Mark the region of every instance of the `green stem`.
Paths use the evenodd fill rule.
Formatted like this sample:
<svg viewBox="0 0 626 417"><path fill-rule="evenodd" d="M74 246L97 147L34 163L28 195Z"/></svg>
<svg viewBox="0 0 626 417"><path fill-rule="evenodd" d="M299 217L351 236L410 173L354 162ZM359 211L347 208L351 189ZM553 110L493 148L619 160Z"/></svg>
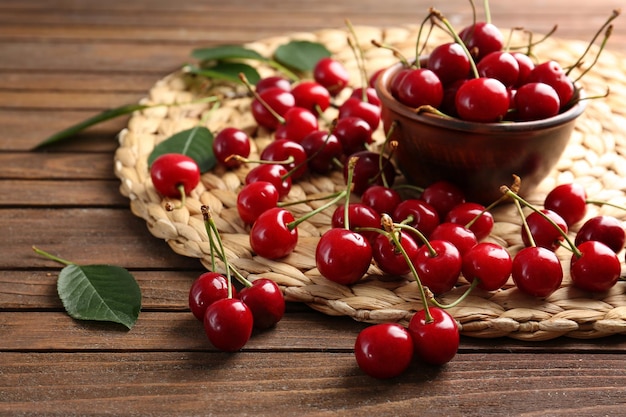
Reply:
<svg viewBox="0 0 626 417"><path fill-rule="evenodd" d="M232 280L229 262L227 261L222 240L212 217L208 206L202 206L201 209L211 248L211 253L213 254L214 247L222 255L221 257L225 267L225 272L227 283L227 298L233 298ZM217 245L214 243L217 239Z"/></svg>
<svg viewBox="0 0 626 417"><path fill-rule="evenodd" d="M287 224L288 230L292 230L305 221L322 211L334 205L345 197L346 191L342 191L334 198L325 204L317 208L297 219Z"/></svg>
<svg viewBox="0 0 626 417"><path fill-rule="evenodd" d="M455 307L459 304L472 292L474 288L479 285L480 281L479 279L474 279L466 291L457 299L453 302L449 304L444 305L439 303L435 298L431 299L431 301L435 306L443 309L447 309Z"/></svg>
<svg viewBox="0 0 626 417"><path fill-rule="evenodd" d="M67 266L70 265L75 265L75 263L58 257L40 249L34 246L32 247L33 251L42 256L59 263Z"/></svg>
<svg viewBox="0 0 626 417"><path fill-rule="evenodd" d="M587 199L585 203L602 206L604 205L626 211L626 207L614 203L603 201L595 200L591 199Z"/></svg>

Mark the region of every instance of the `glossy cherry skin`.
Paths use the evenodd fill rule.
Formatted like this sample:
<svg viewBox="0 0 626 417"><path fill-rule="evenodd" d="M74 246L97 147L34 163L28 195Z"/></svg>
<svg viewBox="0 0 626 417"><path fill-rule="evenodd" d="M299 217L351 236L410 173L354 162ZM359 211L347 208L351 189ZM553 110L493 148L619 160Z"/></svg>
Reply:
<svg viewBox="0 0 626 417"><path fill-rule="evenodd" d="M554 252L548 249L534 246L521 249L513 259L511 276L514 282L519 290L534 297L547 297L559 288L563 279L563 271L562 266L558 258Z"/></svg>
<svg viewBox="0 0 626 417"><path fill-rule="evenodd" d="M436 74L444 86L448 85L458 80L467 78L470 71L470 62L468 57L460 44L453 42L437 45L428 56L427 67Z"/></svg>
<svg viewBox="0 0 626 417"><path fill-rule="evenodd" d="M189 306L192 313L199 321L203 321L206 310L212 303L220 299L228 298L228 282L225 276L219 273L210 271L202 274L192 283L189 293ZM234 293L232 298L236 298ZM235 291L233 286L233 291Z"/></svg>
<svg viewBox="0 0 626 417"><path fill-rule="evenodd" d="M252 250L258 255L270 259L280 259L290 254L297 245L298 237L298 232L296 227L291 227L289 224L295 220L292 214L286 209L276 207L268 210L260 215L251 228L249 239Z"/></svg>
<svg viewBox="0 0 626 417"><path fill-rule="evenodd" d="M529 74L526 81L527 83L534 82L540 82L545 83L553 87L559 97L561 107L565 106L569 104L574 95L575 89L573 83L565 71L557 61L545 61L535 66Z"/></svg>
<svg viewBox="0 0 626 417"><path fill-rule="evenodd" d="M260 100L256 97L251 103L251 112L258 125L262 126L272 131L279 127L281 122L267 107L271 108L274 112L283 117L289 109L295 106L295 99L291 93L279 87L271 87L259 93Z"/></svg>
<svg viewBox="0 0 626 417"><path fill-rule="evenodd" d="M292 181L297 180L307 173L307 153L301 144L291 140L285 139L278 139L269 143L263 150L260 155L260 158L264 161L270 161L279 163L290 173L289 175ZM286 164L282 162L287 160L292 157L292 162Z"/></svg>
<svg viewBox="0 0 626 417"><path fill-rule="evenodd" d="M477 279L480 281L478 287L487 291L491 291L499 289L507 282L512 270L512 260L510 255L506 249L499 245L489 242L480 242L463 255L462 273L466 280L470 283Z"/></svg>
<svg viewBox="0 0 626 417"><path fill-rule="evenodd" d="M239 293L239 298L250 310L253 316L253 327L262 330L267 329L272 327L282 319L285 311L285 300L282 292L275 282L266 278L259 278L252 282L251 286L243 288Z"/></svg>
<svg viewBox="0 0 626 417"><path fill-rule="evenodd" d="M351 97L346 100L340 107L338 117L339 119L349 117L357 117L363 119L370 127L372 131L376 130L380 123L381 117L381 107L372 103L361 100L357 98Z"/></svg>
<svg viewBox="0 0 626 417"><path fill-rule="evenodd" d="M240 161L231 157L235 155L246 158L250 155L251 149L250 139L246 132L240 129L233 127L226 127L219 132L214 138L212 145L212 148L214 155L218 162L229 168L237 167L241 165Z"/></svg>
<svg viewBox="0 0 626 417"><path fill-rule="evenodd" d="M183 194L189 194L198 184L200 180L200 170L198 164L191 158L185 155L176 153L169 153L157 157L153 162L150 168L150 173L153 185L158 192L167 197L176 198L181 198L181 186Z"/></svg>
<svg viewBox="0 0 626 417"><path fill-rule="evenodd" d="M468 80L460 86L456 94L455 100L457 113L461 119L474 122L488 123L497 122L503 120L507 114L510 106L509 92L504 84L493 78L485 78L481 77Z"/></svg>
<svg viewBox="0 0 626 417"><path fill-rule="evenodd" d="M410 219L412 219L406 223L415 228L427 237L429 237L434 229L439 225L440 221L438 212L428 203L422 200L416 199L406 199L398 204L392 214L392 218L397 222L404 222Z"/></svg>
<svg viewBox="0 0 626 417"><path fill-rule="evenodd" d="M383 175L386 179L387 185L392 186L395 180L396 174L395 168L390 160L386 156L382 156L382 163L380 154L375 152L366 150L350 155L358 158L353 173L353 193L360 195L369 187L373 185L383 185ZM348 164L345 164L344 171L344 178L347 182L348 176Z"/></svg>
<svg viewBox="0 0 626 417"><path fill-rule="evenodd" d="M319 128L317 116L307 109L300 107L293 107L284 114L284 122L277 126L274 137L277 139L284 139L299 143L300 143L305 136Z"/></svg>
<svg viewBox="0 0 626 417"><path fill-rule="evenodd" d="M454 207L466 201L465 196L461 189L450 182L441 180L442 181L436 181L425 188L421 196L422 199L436 210L441 220L445 219L449 211Z"/></svg>
<svg viewBox="0 0 626 417"><path fill-rule="evenodd" d="M341 62L338 61L329 57L326 57L319 60L316 64L313 70L313 77L315 81L323 86L327 89L331 96L335 96L347 86L349 82L349 74L348 72Z"/></svg>
<svg viewBox="0 0 626 417"><path fill-rule="evenodd" d="M466 45L467 49L475 56L477 61L480 61L483 57L492 52L497 51L502 49L504 45L504 37L499 29L494 24L486 22L478 22L463 29L459 32L459 36Z"/></svg>
<svg viewBox="0 0 626 417"><path fill-rule="evenodd" d="M398 276L404 275L410 272L410 268L402 252L389 237L383 234L379 234L372 244L372 248L373 258L380 269L387 274ZM398 237L400 244L410 259L417 253L418 246L413 237L404 231L401 231Z"/></svg>
<svg viewBox="0 0 626 417"><path fill-rule="evenodd" d="M367 327L360 332L356 339L354 349L356 361L360 369L370 376L379 379L389 379L400 375L408 368L412 360L414 353L413 341L408 331L400 325L395 323L381 323Z"/></svg>
<svg viewBox="0 0 626 417"><path fill-rule="evenodd" d="M518 81L519 73L519 63L511 53L499 50L490 53L484 56L477 65L478 72L481 77L494 78L502 82L507 87L511 87Z"/></svg>
<svg viewBox="0 0 626 417"><path fill-rule="evenodd" d="M371 263L372 257L372 249L367 239L360 234L347 229L333 228L325 232L321 237L316 247L315 257L316 265L321 275L327 279L334 282L345 285L353 284L360 280L367 271Z"/></svg>
<svg viewBox="0 0 626 417"><path fill-rule="evenodd" d="M534 68L535 64L533 60L527 55L523 53L519 52L513 52L512 55L516 59L518 63L519 69L518 79L514 86L515 87L519 87L527 82L527 79L530 73Z"/></svg>
<svg viewBox="0 0 626 417"><path fill-rule="evenodd" d="M253 315L249 308L240 300L232 298L225 298L217 301L210 305L205 312L204 321L205 332L213 346L222 351L229 352L234 352L240 350L247 342L252 334L253 324Z"/></svg>
<svg viewBox="0 0 626 417"><path fill-rule="evenodd" d="M575 241L575 245L577 246L586 241L598 241L603 243L617 253L623 249L626 242L626 234L622 222L613 216L602 215L591 218L584 223L576 234Z"/></svg>
<svg viewBox="0 0 626 417"><path fill-rule="evenodd" d="M552 211L556 213L570 226L582 220L585 216L587 212L587 194L585 189L581 184L575 183L566 183L555 186L546 196L544 203L544 208Z"/></svg>
<svg viewBox="0 0 626 417"><path fill-rule="evenodd" d="M614 286L620 277L621 269L620 262L615 252L603 243L595 241L586 241L577 246L581 254L573 254L571 259L570 268L570 275L574 286L580 289L591 292L602 292L607 291Z"/></svg>
<svg viewBox="0 0 626 417"><path fill-rule="evenodd" d="M477 240L480 241L486 238L492 231L494 223L493 215L489 211L485 211L485 207L481 204L470 202L466 202L455 206L448 213L445 220L447 222L455 223L466 226L471 222L474 222L468 227L475 235Z"/></svg>
<svg viewBox="0 0 626 417"><path fill-rule="evenodd" d="M265 181L257 181L252 183L244 185L239 192L237 196L237 209L240 217L244 223L252 225L262 213L277 206L280 197L276 188L272 183Z"/></svg>
<svg viewBox="0 0 626 417"><path fill-rule="evenodd" d="M333 170L336 166L336 161L340 159L343 154L343 148L337 137L328 131L318 130L309 134L302 140L301 144L307 156L307 162L309 171L320 174L326 174Z"/></svg>
<svg viewBox="0 0 626 417"><path fill-rule="evenodd" d="M272 183L278 192L281 199L287 196L292 186L292 181L291 177L287 175L288 173L287 169L282 165L276 164L260 164L248 172L245 179L245 184L249 184L260 181L264 181Z"/></svg>
<svg viewBox="0 0 626 417"><path fill-rule="evenodd" d="M291 91L292 87L291 82L287 78L280 76L271 76L260 79L255 86L256 93L260 93L267 89L276 87L288 92Z"/></svg>
<svg viewBox="0 0 626 417"><path fill-rule="evenodd" d="M554 251L560 247L560 243L564 240L564 236L548 221L539 213L534 211L526 217L526 221L529 230L535 242L535 246L540 246ZM568 229L567 225L561 216L551 210L543 209L541 212L556 223L563 232L567 233ZM522 227L522 239L525 246L531 246L526 229Z"/></svg>
<svg viewBox="0 0 626 417"><path fill-rule="evenodd" d="M372 143L372 130L370 126L366 121L359 117L344 117L337 120L333 132L342 145L343 151L346 156L366 149L366 145Z"/></svg>
<svg viewBox="0 0 626 417"><path fill-rule="evenodd" d="M457 282L460 275L462 264L462 260L461 255L457 248L452 243L442 240L430 240L430 244L435 253L434 256L426 245L422 245L412 257L411 259L421 283L436 295L442 294L452 289Z"/></svg>
<svg viewBox="0 0 626 417"><path fill-rule="evenodd" d="M478 241L474 233L469 229L463 225L448 222L444 222L436 226L430 236L430 240L443 240L452 243L459 251L462 256L478 243Z"/></svg>
<svg viewBox="0 0 626 417"><path fill-rule="evenodd" d="M330 94L327 89L316 81L309 80L305 80L300 82L293 87L292 92L295 98L296 106L306 108L314 114L318 114L319 112L323 112L330 106Z"/></svg>
<svg viewBox="0 0 626 417"><path fill-rule="evenodd" d="M402 201L400 194L394 189L380 185L375 185L366 189L361 196L361 201L362 203L371 207L380 214L387 214L391 216L396 208Z"/></svg>
<svg viewBox="0 0 626 417"><path fill-rule="evenodd" d="M372 208L371 207L361 203L350 203L348 206L348 220L350 230L355 230L361 228L381 229L381 215ZM331 220L331 224L333 228L345 228L345 211L344 206L338 206L333 213ZM372 242L379 234L379 232L373 231L357 231L369 241Z"/></svg>
<svg viewBox="0 0 626 417"><path fill-rule="evenodd" d="M443 100L443 85L435 73L429 69L423 68L412 69L404 76L401 83L397 88L397 94L396 99L401 103L407 106L415 108L427 105L438 108Z"/></svg>
<svg viewBox="0 0 626 417"><path fill-rule="evenodd" d="M429 312L433 320L426 322L425 310L417 311L409 322L408 331L413 341L415 357L426 363L434 365L442 365L452 360L457 353L460 341L460 335L457 322L449 313L442 309L435 307L429 307Z"/></svg>
<svg viewBox="0 0 626 417"><path fill-rule="evenodd" d="M560 100L554 88L544 83L526 83L517 89L516 93L513 100L516 120L523 121L541 120L552 117L558 114L560 109Z"/></svg>
<svg viewBox="0 0 626 417"><path fill-rule="evenodd" d="M353 91L350 97L356 98L360 100L368 102L375 105L380 106L382 103L376 92L375 87L368 87L364 89L363 87L356 87Z"/></svg>

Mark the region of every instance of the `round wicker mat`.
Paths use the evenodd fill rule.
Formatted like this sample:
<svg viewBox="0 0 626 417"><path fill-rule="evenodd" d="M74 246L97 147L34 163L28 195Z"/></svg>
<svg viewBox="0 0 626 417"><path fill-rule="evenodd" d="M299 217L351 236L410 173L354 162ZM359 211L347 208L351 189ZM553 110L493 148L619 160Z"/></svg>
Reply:
<svg viewBox="0 0 626 417"><path fill-rule="evenodd" d="M393 321L405 324L421 305L416 284L412 279L391 279L385 276L373 264L364 280L350 287L335 284L322 277L315 268L314 251L319 236L330 227L331 209L316 216L299 226L299 243L294 253L278 262L255 256L249 247L248 229L238 217L236 206L237 193L251 165L231 172L218 168L203 175L201 184L192 192L184 207L173 211L165 211L165 202L152 186L146 159L156 144L175 133L196 126L210 110L210 104L189 104L180 106L156 107L135 113L119 136L120 145L115 156L115 171L121 182L121 193L130 199L132 212L145 220L150 231L155 237L166 240L177 254L201 259L208 268L210 249L201 212L201 205L209 205L223 238L229 262L251 280L263 276L275 280L282 288L287 300L302 302L326 314L349 316L357 320L375 323ZM621 281L606 294L589 294L571 287L568 272L570 253L560 248L558 253L564 265L565 277L561 288L546 299L536 299L522 294L509 282L503 289L493 292L475 291L458 306L448 311L458 320L463 335L484 338L507 337L536 341L565 336L577 338L597 338L626 332L626 281ZM540 205L547 191L556 184L575 181L585 186L590 198L626 205L626 73L626 56L606 50L597 65L582 80L588 95L603 94L609 85L612 92L608 98L591 100L584 115L579 119L570 144L557 167L528 200ZM367 69L371 72L397 61L389 51L372 46L371 39L395 46L408 57L414 56L417 27L406 26L397 28L355 27L357 36L365 54ZM313 33L300 33L265 40L245 45L268 57L277 46L295 38L322 42L353 74L352 80L358 83L358 72L352 52L347 44L347 29L328 29ZM205 126L215 132L226 126L237 126L254 136L253 153L257 155L273 137L259 129L248 111L250 98L227 99L206 118ZM186 103L215 92L206 93L206 83L197 83L192 76L180 71L166 76L153 86L144 103ZM520 219L511 205L497 208L494 212L496 223L489 239L507 247L512 255L521 248ZM307 177L294 185L287 199L298 201L314 195L328 194L344 187L343 176L336 172L326 177ZM573 63L586 47L586 42L550 39L535 50L538 56L556 60L564 65ZM626 214L607 206L590 206L588 216L607 213L626 221ZM454 301L468 285L461 279L457 288L439 298L444 303ZM296 217L312 209L317 203L290 206ZM382 140L382 131L377 131L377 138ZM233 92L230 85L223 91Z"/></svg>

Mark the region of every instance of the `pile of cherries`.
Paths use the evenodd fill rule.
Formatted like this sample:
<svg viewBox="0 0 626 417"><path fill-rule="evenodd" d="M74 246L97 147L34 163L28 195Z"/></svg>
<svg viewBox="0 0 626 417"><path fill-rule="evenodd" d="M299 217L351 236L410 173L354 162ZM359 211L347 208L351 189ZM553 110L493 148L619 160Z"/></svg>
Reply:
<svg viewBox="0 0 626 417"><path fill-rule="evenodd" d="M585 219L589 202L584 189L575 183L559 185L549 193L542 208L532 206L506 186L502 196L518 205L524 223L520 231L525 248L514 254L487 239L495 223L490 208L467 200L460 188L441 180L408 196L393 187L398 174L389 156L374 150L372 134L380 124L381 105L372 86L379 71L340 103L338 97L350 85L348 73L339 61L327 57L319 61L310 78L293 83L280 75L263 78L254 88L248 85L253 95L250 109L259 129L271 132L275 139L262 149L258 160L251 160L251 137L238 127L226 127L214 136L213 151L217 160L227 170L253 163L238 194L237 209L243 223L249 226L250 246L256 255L275 260L289 256L298 244L298 225L323 210L333 209L331 228L320 237L315 256L316 266L323 277L343 285L351 285L366 277L373 264L387 275L416 280L425 307L414 315L407 328L389 323L369 326L359 334L355 344L356 363L368 374L379 379L396 376L407 368L415 356L430 364L443 364L454 358L460 341L457 323L435 297L467 281L470 292L475 286L493 292L512 282L519 290L536 297L547 297L562 285L564 267L555 252L571 249L570 273L572 285L589 292L607 291L618 281L622 268L617 254L623 249L626 237L622 223L614 217L600 216L586 220L572 241L567 230ZM442 108L453 84L457 88L454 113L469 120L490 122L514 116L517 121L550 116L538 107L551 107L551 114L571 102L574 84L553 61L533 66L518 55L502 51L502 37L492 24L478 22L459 33L477 63L481 78L466 78L471 65L467 54L459 52L459 43L450 43L434 49L425 68L405 68L395 79L398 100L427 96L419 86L422 80L437 80L440 102L407 101L412 108L426 105ZM188 302L194 315L203 322L211 344L224 351L238 350L249 340L253 326L267 329L278 322L284 311L284 300L276 284L264 278L250 283L234 272L245 288L237 293L226 275L207 271L192 286ZM183 155L169 154L158 157L150 168L154 187L167 198L182 198L200 183L200 171L193 160ZM325 204L296 220L285 200L294 182L312 175L325 175L334 170L342 170L347 189L328 196ZM497 115L488 117L471 96L484 89L496 91L504 98L483 100L491 105L506 101ZM331 106L337 108L337 119L325 124L322 115ZM225 263L224 251L216 245L217 256ZM507 74L508 81L498 79L500 71ZM508 64L518 69L501 71ZM520 104L525 100L533 105L526 108ZM522 206L531 212L524 216ZM498 83L497 89L486 87Z"/></svg>

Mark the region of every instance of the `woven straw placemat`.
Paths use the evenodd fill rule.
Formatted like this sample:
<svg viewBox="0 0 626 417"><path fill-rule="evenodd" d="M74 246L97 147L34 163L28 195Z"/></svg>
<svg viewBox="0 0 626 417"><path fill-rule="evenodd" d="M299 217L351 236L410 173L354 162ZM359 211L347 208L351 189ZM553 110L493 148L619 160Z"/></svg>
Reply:
<svg viewBox="0 0 626 417"><path fill-rule="evenodd" d="M165 209L165 202L151 184L147 159L156 144L177 132L196 126L210 110L210 104L187 105L154 107L135 113L119 137L120 145L115 155L115 171L121 182L121 193L129 198L132 212L146 221L149 230L155 237L166 240L177 254L201 259L207 269L210 264L210 249L201 212L201 205L209 205L223 239L229 262L251 280L263 276L275 280L282 288L287 300L301 302L329 315L350 316L356 320L374 323L391 321L407 324L414 312L422 306L415 282L411 279L388 279L373 264L364 280L349 287L336 284L321 277L315 267L314 252L319 236L330 227L331 210L318 214L299 226L299 243L294 253L277 262L256 256L249 247L248 229L238 217L236 206L237 193L251 165L230 172L218 167L202 176L201 184L192 192L184 207L170 212ZM498 291L487 292L476 290L458 306L449 310L459 323L463 335L483 338L507 337L536 341L565 336L577 338L597 338L626 332L626 281L621 281L605 294L589 294L571 287L569 275L570 252L561 247L557 252L564 265L565 277L561 288L545 299L536 299L520 293L510 282ZM558 165L535 193L528 198L532 203L541 204L547 192L556 184L576 181L585 187L590 198L626 205L626 55L604 50L599 62L582 80L588 95L601 94L610 86L610 97L590 101L584 114L579 119L570 144ZM371 72L396 62L390 51L372 46L371 39L394 46L408 57L414 56L417 26L405 26L393 28L355 27L357 38L364 51L367 69ZM348 31L344 29L326 29L313 33L299 33L264 40L245 45L268 57L280 45L294 39L321 42L350 70L353 81L359 80L357 66L347 40ZM249 111L250 98L235 97L224 101L203 123L214 133L227 126L239 127L253 136L253 157L272 139L271 135L258 129ZM167 75L154 85L143 103L189 103L207 95L207 82L200 83L192 76L181 71ZM511 205L498 207L493 213L496 223L489 239L508 248L513 256L522 246L519 217ZM311 196L331 193L344 187L343 176L338 172L325 177L313 176L295 183L287 199L299 201ZM539 57L553 59L565 65L574 63L588 43L550 38L534 50ZM608 206L589 206L588 217L607 213L626 221L626 215L619 210ZM457 288L439 298L444 303L454 301L465 289L468 284L461 279ZM289 207L296 217L311 210L318 202ZM380 141L384 135L379 129L375 137ZM267 68L260 68L265 76L272 72ZM223 90L232 93L232 86Z"/></svg>

